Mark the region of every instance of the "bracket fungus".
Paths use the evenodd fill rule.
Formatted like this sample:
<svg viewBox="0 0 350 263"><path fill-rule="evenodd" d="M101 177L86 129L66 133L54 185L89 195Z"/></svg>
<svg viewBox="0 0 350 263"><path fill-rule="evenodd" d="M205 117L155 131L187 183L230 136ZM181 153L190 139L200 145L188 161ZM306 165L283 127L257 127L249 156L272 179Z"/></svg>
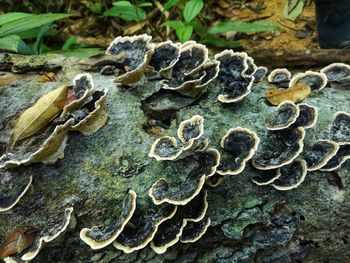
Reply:
<svg viewBox="0 0 350 263"><path fill-rule="evenodd" d="M204 217L203 219L197 222L196 221L192 222L189 222L185 227L182 233L180 240L180 242L185 243L193 243L199 240L206 232L211 223L211 221L209 217Z"/></svg>
<svg viewBox="0 0 350 263"><path fill-rule="evenodd" d="M316 107L309 105L305 103L302 103L297 105L300 111L298 117L291 127L292 128L303 127L304 129L308 129L314 127L317 121L318 115L318 111Z"/></svg>
<svg viewBox="0 0 350 263"><path fill-rule="evenodd" d="M336 154L328 161L326 165L321 168L320 171L333 171L339 169L346 161L350 159L350 142L345 142L341 143L338 143L339 147L339 148Z"/></svg>
<svg viewBox="0 0 350 263"><path fill-rule="evenodd" d="M269 170L279 168L285 165L292 163L300 154L303 150L304 144L305 131L303 127L299 127L295 129L286 129L278 131L271 132L272 137L269 137L269 141L265 142L261 150L257 152L252 162L254 167L260 170Z"/></svg>
<svg viewBox="0 0 350 263"><path fill-rule="evenodd" d="M327 78L329 82L337 82L348 81L350 77L350 65L342 63L333 63L323 68L320 72L326 75Z"/></svg>
<svg viewBox="0 0 350 263"><path fill-rule="evenodd" d="M319 140L309 147L305 147L305 149L303 152L303 157L307 164L307 170L310 171L314 171L319 169L325 166L337 153L339 149L339 145L336 142L327 140Z"/></svg>
<svg viewBox="0 0 350 263"><path fill-rule="evenodd" d="M204 124L203 126L204 119L202 116L198 115L194 115L191 119L185 120L181 122L178 128L177 132L177 136L184 146L183 145L183 150L186 150L192 147L195 140L197 140L203 135L204 131Z"/></svg>
<svg viewBox="0 0 350 263"><path fill-rule="evenodd" d="M335 114L331 131L332 133L332 139L337 142L343 143L348 142L350 142L350 113L340 111Z"/></svg>
<svg viewBox="0 0 350 263"><path fill-rule="evenodd" d="M158 161L170 160L174 160L180 156L183 151L183 147L179 147L177 144L176 138L174 137L165 136L158 138L152 145L149 155L149 157L154 157Z"/></svg>
<svg viewBox="0 0 350 263"><path fill-rule="evenodd" d="M255 83L259 82L263 79L264 79L268 71L268 69L266 67L262 66L258 66L254 74L253 73L254 81Z"/></svg>
<svg viewBox="0 0 350 263"><path fill-rule="evenodd" d="M276 114L271 122L267 123L266 128L269 130L281 130L290 127L297 119L299 115L300 111L299 107L292 102L293 101L284 101L278 105Z"/></svg>
<svg viewBox="0 0 350 263"><path fill-rule="evenodd" d="M253 175L252 176L252 180L255 184L260 185L268 185L272 183L281 176L281 174L280 169L262 170L261 170L256 169L252 171Z"/></svg>
<svg viewBox="0 0 350 263"><path fill-rule="evenodd" d="M292 163L284 166L280 168L280 177L273 181L272 186L278 190L283 191L290 190L294 188L297 188L305 179L307 172L307 165L305 160L297 160Z"/></svg>
<svg viewBox="0 0 350 263"><path fill-rule="evenodd" d="M16 184L16 188L18 188L18 189L13 195L5 196L1 196L0 199L0 212L4 212L9 210L13 208L21 199L27 192L32 184L33 179L32 176L30 176L23 186L21 183L17 181ZM7 184L6 188L8 189L9 187Z"/></svg>
<svg viewBox="0 0 350 263"><path fill-rule="evenodd" d="M152 56L153 52L153 48L150 42L152 37L145 34L136 36L128 37L122 37L120 36L114 39L114 40L107 49L106 52L107 55L116 56L120 56L120 62L116 70L116 77L114 81L125 85L130 85L140 81L143 76L145 71Z"/></svg>
<svg viewBox="0 0 350 263"><path fill-rule="evenodd" d="M55 221L50 224L48 224L48 227L41 230L38 237L32 246L25 250L23 255L21 257L22 260L26 261L33 260L38 254L42 248L45 243L47 243L51 242L64 233L67 228L69 225L72 217L73 209L72 207L65 209L64 216L63 220L60 223Z"/></svg>
<svg viewBox="0 0 350 263"><path fill-rule="evenodd" d="M161 178L153 184L149 191L149 196L153 199L154 204L159 205L163 203L167 203L175 205L185 205L198 195L203 187L205 180L209 178L215 173L220 161L220 153L216 149L210 148L208 150L195 152L187 157L177 161L177 165L183 169L190 165L187 163L194 163L184 178L176 178L175 182L169 183L165 178Z"/></svg>
<svg viewBox="0 0 350 263"><path fill-rule="evenodd" d="M251 159L258 147L260 140L256 133L250 130L245 128L237 127L229 130L224 136L221 141L221 146L227 154L222 156L220 164L218 168L217 173L221 175L235 175L241 173L244 169L247 161Z"/></svg>
<svg viewBox="0 0 350 263"><path fill-rule="evenodd" d="M89 228L83 228L80 233L80 238L93 249L100 249L105 247L112 243L122 232L125 226L129 221L133 215L136 208L136 198L137 196L135 192L131 190L129 190L125 197L120 205L121 213L114 219L112 224L102 229L96 226Z"/></svg>
<svg viewBox="0 0 350 263"><path fill-rule="evenodd" d="M217 79L218 82L223 85L222 93L218 96L218 100L223 103L232 103L241 101L245 97L251 92L251 88L253 84L254 80L253 73L254 75L254 70L248 70L249 66L247 62L248 57L246 53L242 52L234 52L231 50L227 50L215 55L215 59L220 62L220 70ZM250 64L254 65L252 61L250 61Z"/></svg>
<svg viewBox="0 0 350 263"><path fill-rule="evenodd" d="M310 86L311 90L318 91L322 90L327 84L327 76L323 73L315 72L311 71L307 71L304 73L299 73L293 76L289 83L289 87L291 87L301 83L308 84L306 85Z"/></svg>
<svg viewBox="0 0 350 263"><path fill-rule="evenodd" d="M113 246L118 249L123 251L125 253L130 253L134 251L139 250L147 246L153 239L160 225L165 221L173 217L176 213L177 207L169 204L163 204L165 205L158 206L154 209L149 210L147 214L139 215L137 209L129 222L131 223L125 227L121 233L113 243Z"/></svg>
<svg viewBox="0 0 350 263"><path fill-rule="evenodd" d="M267 78L270 83L278 84L289 83L290 80L292 75L290 71L288 69L284 68L278 68L280 69L275 69L271 72L270 73Z"/></svg>
<svg viewBox="0 0 350 263"><path fill-rule="evenodd" d="M168 248L174 245L179 241L186 226L190 222L197 222L201 221L204 217L208 208L208 204L206 199L207 195L206 191L200 191L202 192L198 195L188 203L186 205L178 206L175 215L170 219L161 224L158 229L156 234L153 239L151 243L151 247L157 254L161 254L165 253Z"/></svg>

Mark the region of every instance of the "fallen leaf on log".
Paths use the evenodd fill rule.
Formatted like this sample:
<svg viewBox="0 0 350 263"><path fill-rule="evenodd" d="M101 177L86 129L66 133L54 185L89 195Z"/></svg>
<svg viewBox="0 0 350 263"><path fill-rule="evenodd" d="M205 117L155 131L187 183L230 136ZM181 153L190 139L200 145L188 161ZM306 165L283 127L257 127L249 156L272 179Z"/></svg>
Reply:
<svg viewBox="0 0 350 263"><path fill-rule="evenodd" d="M300 102L307 98L310 94L311 93L311 89L309 85L303 83L299 83L287 89L281 88L280 89L274 88L268 89L266 93L265 94L266 99L273 105L278 105L282 102L287 100L295 102Z"/></svg>
<svg viewBox="0 0 350 263"><path fill-rule="evenodd" d="M66 103L61 103L66 101L68 92L68 87L64 85L50 92L41 98L31 107L25 110L20 116L17 120L14 127L10 141L10 145L14 146L13 145L20 140L27 138L35 134L39 131L44 127L61 112L65 104Z"/></svg>

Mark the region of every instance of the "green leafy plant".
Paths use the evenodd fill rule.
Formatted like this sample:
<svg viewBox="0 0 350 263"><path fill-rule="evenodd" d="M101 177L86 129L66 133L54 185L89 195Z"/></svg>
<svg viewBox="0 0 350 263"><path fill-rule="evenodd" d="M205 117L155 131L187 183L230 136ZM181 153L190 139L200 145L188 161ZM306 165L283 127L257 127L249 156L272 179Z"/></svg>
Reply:
<svg viewBox="0 0 350 263"><path fill-rule="evenodd" d="M118 17L124 20L129 21L142 21L147 19L147 15L143 8L149 7L153 5L152 3L148 2L141 2L137 4L134 4L128 1L118 1L113 3L113 7L104 12L103 15L106 16Z"/></svg>
<svg viewBox="0 0 350 263"><path fill-rule="evenodd" d="M202 23L205 18L198 19L204 6L203 0L191 0L187 1L175 0L169 0L164 6L164 11L170 10L173 8L177 8L182 10L183 21L177 20L168 20L163 23L162 26L166 26L174 29L177 37L181 43L188 41L195 33L199 38L200 42L220 47L225 47L234 48L240 46L240 41L228 40L217 36L217 34L229 32L233 31L243 33L253 33L277 30L278 26L270 24L264 21L258 21L250 23L241 21L226 21L209 28Z"/></svg>
<svg viewBox="0 0 350 263"><path fill-rule="evenodd" d="M52 34L52 24L56 21L69 17L69 14L37 14L19 13L15 12L13 13L8 13L0 16L0 50L9 51L22 54L35 55L41 54L47 52L53 52L50 48L43 44L45 36ZM34 40L27 42L24 40L30 40ZM97 51L95 48L95 52L97 55ZM92 54L91 49L89 54Z"/></svg>

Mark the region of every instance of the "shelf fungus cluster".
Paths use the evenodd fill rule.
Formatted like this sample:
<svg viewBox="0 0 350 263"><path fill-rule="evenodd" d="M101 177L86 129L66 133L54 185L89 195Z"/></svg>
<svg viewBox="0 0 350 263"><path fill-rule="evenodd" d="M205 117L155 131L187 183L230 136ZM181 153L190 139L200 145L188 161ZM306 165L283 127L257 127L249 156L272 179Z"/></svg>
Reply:
<svg viewBox="0 0 350 263"><path fill-rule="evenodd" d="M90 74L79 74L73 81L73 85L69 86L63 85L53 90L39 99L34 105L22 112L15 122L9 142L6 151L0 157L0 168L12 168L17 166L40 162L47 164L55 163L59 159L64 158L64 151L66 144L69 130L74 130L86 135L92 134L105 125L107 119L107 115L104 109L104 103L107 90L95 90L93 86L93 82Z"/></svg>
<svg viewBox="0 0 350 263"><path fill-rule="evenodd" d="M328 81L327 75L323 71L319 72L311 71L307 71L303 73L298 73L293 76L289 70L285 68L278 68L271 71L267 78L269 82L276 85L281 88L290 88L298 84L305 84L309 86L311 90L315 91L319 91L323 89L327 85Z"/></svg>
<svg viewBox="0 0 350 263"><path fill-rule="evenodd" d="M319 140L310 145L304 142L305 133L307 129L314 127L317 121L318 113L317 108L305 103L295 104L291 101L284 101L275 110L274 114L267 121L266 127L269 131L268 135L268 139L263 146L257 153L252 162L255 169L253 174L252 181L258 185L270 185L279 190L285 191L298 187L305 179L307 172L319 170L324 171L334 170L338 168L349 158L349 135L350 121L349 114L344 112L338 112L335 117L332 128L332 138L323 140Z"/></svg>
<svg viewBox="0 0 350 263"><path fill-rule="evenodd" d="M31 189L33 178L25 173L18 175L15 169L17 166L26 165L39 162L46 164L53 164L59 159L64 158L64 150L66 146L68 131L76 131L86 135L92 134L104 126L107 120L107 115L104 109L104 103L107 90L95 90L90 74L79 74L74 78L72 86L63 85L51 91L36 101L34 105L24 110L14 122L12 129L9 133L9 141L7 146L5 152L1 152L0 163L0 177L5 178L6 186L0 185L2 195L0 198L0 212L4 212L14 208L26 194ZM60 219L54 218L49 218L48 224L38 231L36 238L31 246L26 247L21 253L21 260L26 261L34 259L45 244L52 241L65 232L70 222L73 215L73 208L71 207L65 210L64 218L62 224ZM16 259L6 258L7 261ZM17 174L16 178L12 175Z"/></svg>
<svg viewBox="0 0 350 263"><path fill-rule="evenodd" d="M267 72L266 67L257 67L254 63L253 59L243 52L234 52L231 50L226 50L214 56L214 58L209 58L208 54L208 50L205 46L194 41L189 41L183 44L175 43L171 41L167 41L159 43L151 43L151 37L147 35L139 35L130 37L117 37L110 45L106 52L105 60L97 62L104 67L100 68L101 74L114 74L116 83L128 86L135 85L143 81L152 81L163 89L169 92L176 92L187 97L197 97L207 90L208 85L214 81L220 84L221 94L218 95L218 100L224 103L233 103L241 100L250 93L253 82L258 82L263 78Z"/></svg>

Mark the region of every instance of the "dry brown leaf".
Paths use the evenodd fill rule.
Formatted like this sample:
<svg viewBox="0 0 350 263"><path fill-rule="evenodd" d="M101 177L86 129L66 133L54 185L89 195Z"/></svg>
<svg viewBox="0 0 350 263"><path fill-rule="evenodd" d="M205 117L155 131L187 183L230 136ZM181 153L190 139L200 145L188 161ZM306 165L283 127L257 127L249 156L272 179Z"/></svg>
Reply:
<svg viewBox="0 0 350 263"><path fill-rule="evenodd" d="M311 93L311 89L309 85L302 83L298 83L292 87L285 89L281 88L281 89L272 88L267 90L265 94L266 99L272 104L275 105L279 105L281 102L289 100L295 102L300 102L307 98L310 94Z"/></svg>
<svg viewBox="0 0 350 263"><path fill-rule="evenodd" d="M5 241L4 245L0 248L0 259L1 259L14 254L20 253L25 249L32 245L37 235L37 231L35 229L28 227L17 227L8 234Z"/></svg>
<svg viewBox="0 0 350 263"><path fill-rule="evenodd" d="M14 127L10 140L10 144L13 146L18 141L29 137L33 135L39 131L44 127L61 112L65 104L66 103L61 103L67 100L68 88L65 84L47 94L39 99L34 105L23 112L17 120Z"/></svg>

